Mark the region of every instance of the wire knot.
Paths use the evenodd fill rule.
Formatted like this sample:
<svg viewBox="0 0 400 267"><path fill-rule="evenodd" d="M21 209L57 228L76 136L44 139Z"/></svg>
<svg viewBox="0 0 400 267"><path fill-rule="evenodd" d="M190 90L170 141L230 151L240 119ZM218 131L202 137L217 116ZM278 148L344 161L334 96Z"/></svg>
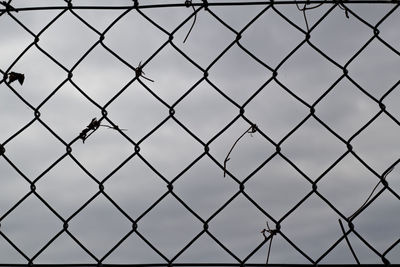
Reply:
<svg viewBox="0 0 400 267"><path fill-rule="evenodd" d="M139 67L135 68L135 74L137 79L139 79L139 77L141 77L151 82L153 82L155 81L151 79L144 76L145 74L143 70L143 68L141 64L141 61L140 61L138 66Z"/></svg>
<svg viewBox="0 0 400 267"><path fill-rule="evenodd" d="M10 4L12 0L7 1L9 2L3 1L1 1L0 4L4 6L7 12L12 11L18 12L18 10L17 10Z"/></svg>

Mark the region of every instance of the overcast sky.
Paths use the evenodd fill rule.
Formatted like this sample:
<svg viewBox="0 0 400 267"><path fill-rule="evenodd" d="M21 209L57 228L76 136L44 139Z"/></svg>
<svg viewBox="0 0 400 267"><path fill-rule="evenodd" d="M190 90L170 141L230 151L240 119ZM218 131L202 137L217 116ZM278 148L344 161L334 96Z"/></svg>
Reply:
<svg viewBox="0 0 400 267"><path fill-rule="evenodd" d="M222 247L250 263L265 263L268 243L249 256L264 240L261 230L269 223L272 229L279 220L282 232L273 238L269 263L310 263L317 260L343 236L338 220L340 216L318 194L312 194L312 182L319 178L317 191L346 217L350 216L364 203L382 174L400 159L400 88L395 86L399 81L400 57L400 9L391 4L349 4L349 19L341 8L326 4L306 12L311 31L310 44L304 42L306 27L302 12L293 5L278 5L268 9L265 3L250 6L212 6L198 11L195 26L183 44L193 18L174 33L172 43L167 43L169 36L194 10L184 7L144 8L140 11L164 29L157 28L136 10L130 11L108 28L127 9L76 9L73 13L62 9L30 10L0 14L0 75L12 71L25 74L24 84L0 82L0 141L5 147L5 157L0 156L0 263L27 263L26 259L3 236L36 263L97 263L64 231L41 253L37 253L62 229L63 223L42 201L46 201L65 221L100 190L95 180L104 181L104 191L139 227L105 259L103 263L163 263L179 254L174 262L239 262ZM70 221L68 231L99 260L132 230L132 223L103 194L99 195ZM385 190L353 222L358 234L382 254L400 238L400 165L386 177L392 191ZM106 108L108 119L126 131L120 132L102 126L84 142L77 140L71 145L71 156L66 154L66 145L74 140L93 118L102 118L101 106ZM349 239L361 263L382 263L381 258L352 232ZM356 263L344 239L320 263ZM65 1L31 1L13 0L14 8L45 6L66 6ZM231 146L252 124L256 124L260 132L244 135L230 153L226 178L222 166ZM133 5L129 0L97 1L73 1L73 5ZM310 106L315 106L315 115L344 140L350 140L355 155L349 152L345 144L310 114ZM182 255L181 250L204 229L202 220L208 222L209 232L222 246L204 232ZM400 263L400 244L384 256L392 263ZM381 111L378 103L381 99L391 117L383 112L357 136L353 135ZM132 81L139 62L144 63L144 76L155 82L144 79ZM31 107L39 109L41 121L53 130L53 134L37 120ZM81 59L105 31L104 40ZM373 28L376 24L385 43L374 37ZM38 178L35 189L40 198L30 192L30 182ZM160 4L168 1L146 0L139 4ZM345 77L338 65L346 66L350 79ZM168 194L167 181L173 181L173 194ZM131 142L140 143L140 152L134 156L135 148ZM238 193L240 181L245 181L244 194ZM142 238L150 242L164 257L156 253ZM199 217L194 216L178 199L187 204ZM44 27L59 14L58 19L43 32ZM328 11L327 17L314 28L314 24ZM302 46L283 62L286 56L303 42ZM272 79L272 70L279 66L276 79ZM307 254L308 258L296 251L292 244ZM33 45L35 35L40 33L37 46ZM239 43L232 44L243 29ZM281 15L296 24L298 29L286 21ZM210 146L206 155L202 142ZM77 16L95 28L88 28ZM245 116L238 116L244 104ZM281 149L280 155L275 152L278 142ZM230 48L214 63L226 47ZM71 68L73 76L68 80L68 72ZM198 140L180 126L185 126ZM351 59L368 42L368 46ZM171 105L176 113L170 117ZM26 31L18 22L26 26L31 32ZM288 135L301 122L300 128ZM259 14L258 20L247 26ZM341 157L335 167L326 172ZM182 53L198 65L192 64Z"/></svg>

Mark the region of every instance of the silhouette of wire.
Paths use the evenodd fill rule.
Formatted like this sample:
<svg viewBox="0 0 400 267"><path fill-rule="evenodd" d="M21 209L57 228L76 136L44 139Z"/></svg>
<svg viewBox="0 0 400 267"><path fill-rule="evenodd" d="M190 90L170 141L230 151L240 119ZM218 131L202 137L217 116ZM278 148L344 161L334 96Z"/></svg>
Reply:
<svg viewBox="0 0 400 267"><path fill-rule="evenodd" d="M352 220L355 217L360 213L367 204L369 200L370 200L373 195L375 191L382 182L383 180L384 182L388 174L394 170L394 166L391 167L391 168L386 171L383 175L383 176L382 180L379 181L373 189L372 191L365 201L361 206L360 208L356 210L353 214L348 217L348 219Z"/></svg>
<svg viewBox="0 0 400 267"><path fill-rule="evenodd" d="M202 0L197 3L190 0L184 1L160 1L156 4L138 0L128 1L124 5L102 6L97 4L90 6L80 6L80 1L65 0L58 6L18 6L20 2L0 1L0 13L1 19L11 20L12 24L18 25L18 31L32 38L28 44L9 66L0 65L0 79L1 93L5 90L12 95L25 107L31 110L32 118L28 123L7 136L0 143L0 161L12 169L30 185L30 189L25 196L19 199L7 210L1 209L0 224L1 246L7 245L26 261L20 264L0 262L0 266L36 266L36 259L55 243L58 237L64 233L93 260L95 264L60 264L56 262L50 265L69 266L102 266L104 262L111 261L108 257L114 253L131 235L136 235L147 245L148 249L161 257L162 262L145 264L141 263L126 264L126 266L157 266L161 267L186 266L266 266L262 263L250 264L249 259L263 247L268 241L265 264L269 266L273 237L278 233L290 248L295 250L309 262L306 266L317 266L344 238L356 262L361 265L348 238L349 232L374 254L380 258L385 265L390 264L386 256L393 253L400 244L399 240L389 244L384 252L375 248L375 244L368 241L355 229L352 220L364 211L369 205L375 201L381 192L385 191L399 201L400 196L393 186L386 182L386 178L400 160L396 162L385 172L364 203L347 219L350 229L347 234L340 219L339 224L343 235L334 243L317 259L313 259L296 241L285 235L285 221L312 196L318 195L339 218L347 217L318 190L318 183L345 158L348 153L352 153L371 173L377 174L376 170L359 156L351 141L367 129L381 115L385 116L400 128L400 123L396 115L391 113L391 108L384 105L383 100L390 97L393 91L398 89L399 82L387 90L380 100L374 98L365 88L357 84L360 93L379 108L379 112L347 140L323 121L316 112L322 100L330 101L326 96L344 78L356 83L352 78L353 73L346 69L354 59L364 56L363 52L370 46L372 40L379 42L399 56L400 51L385 41L386 35L379 35L379 28L391 17L397 16L394 12L399 7L400 1L372 0L344 1L337 0L309 1L296 0L291 1L213 1ZM260 22L259 18L267 16L278 16L290 24L292 30L304 34L304 29L274 7L280 5L297 7L302 13L308 33L326 19L332 9L322 14L316 25L310 25L307 11L321 7L326 4L343 9L347 18L352 14L356 22L371 29L372 38L365 42L357 40L360 45L348 61L343 63L336 61L329 52L313 42L300 40L295 49L289 51L275 67L256 51L250 51L248 46L252 39L242 42L242 37L250 38L253 34L247 34L255 22ZM265 240L244 258L239 257L219 236L220 232L215 234L209 228L226 208L239 197L245 197L250 206L272 221L276 222L277 229L270 229L269 224L262 232ZM69 222L81 214L100 195L115 207L122 217L129 221L131 225L124 236L118 240L100 259L80 241L80 236L69 230ZM195 237L187 242L178 253L170 258L164 255L159 243L150 241L140 227L144 220L167 196L176 199L183 210L188 213L203 226ZM339 142L347 147L347 151L342 155L317 178L308 176L300 164L291 160L291 157L285 149L286 141L302 129L305 122L312 117ZM54 203L41 196L41 190L36 190L44 176L54 168L62 164L64 157L68 157L98 185L98 191L68 217L64 217L53 207ZM223 183L233 183L238 186L232 193L232 197L222 203L215 203L215 211L209 217L199 213L174 190L174 183L178 181L203 158L210 160L212 165L222 171L224 178L228 172L231 178ZM126 164L134 159L148 166L150 174L159 178L159 182L165 184L168 190L153 202L148 204L141 214L132 215L114 201L105 188L106 182ZM311 105L292 89L297 85L287 86L280 80L281 66L290 64L300 48L305 46L332 62L331 67L335 74L338 70L344 74ZM52 237L30 258L9 236L6 230L7 218L32 196L37 197L47 210L58 219L62 226L62 230ZM304 106L310 112L280 140L270 137L264 129L269 130L270 125L263 125L259 129L254 121L245 115L245 111L262 92L269 93L268 85L273 82ZM195 160L185 167L174 177L164 177L161 171L156 168L146 154L141 152L147 148L140 145L147 142L163 128L165 124L173 120L179 128L193 138L193 142L204 148L204 153L197 155ZM270 179L280 178L263 171L276 157L281 160L288 166L308 185L312 186L313 190L305 195L301 200L290 205L282 216L272 215L269 211L273 203L266 203L253 199L246 186L256 175L268 181L267 185L272 187L275 183L269 183ZM110 56L131 70L129 81L112 96L107 101L104 105L100 104L75 82L74 72L85 59L92 55L92 51L100 46ZM186 98L192 96L200 84L208 83L221 100L232 106L240 115L233 113L230 123L221 127L220 131L208 140L202 138L175 114ZM115 110L118 105L116 99L121 99L132 83L145 90L153 100L169 110L161 122L145 132L141 139L137 140L131 136L131 129L121 128L111 120L108 113L110 104ZM166 47L179 54L186 63L200 72L199 82L182 89L184 93L173 103L166 103L163 98L150 88L145 81L154 82L156 81L145 76L143 69L150 63L154 63L159 54L165 53ZM112 38L107 34L128 14L139 15L168 39L145 58L140 50L133 47L131 53L143 60L135 67L120 55L118 50L114 51L108 43L103 42L104 38ZM41 117L42 113L51 112L41 107L51 102L65 83L72 84L81 98L100 113L99 119L88 114L81 114L92 119L87 125L80 125L71 140L66 140ZM10 144L35 123L39 125L65 148L65 153L51 161L46 170L33 179L25 172L23 166L25 162L14 163L12 153L14 149ZM113 130L112 138L122 138L133 152L109 172L106 177L97 177L90 172L75 154L74 145L83 143L102 127ZM63 57L57 59L41 44L42 37L55 23L59 23L66 13L79 20L79 25L98 37L97 41L84 51L72 69L63 62ZM193 30L197 20L197 13L203 9L213 20L219 32L228 31L235 36L227 42L227 46L220 50L207 67L203 67L190 52L182 50L182 43L174 43L174 34L193 18L192 23L183 41L185 43ZM239 103L222 86L216 85L213 75L216 66L232 49L238 49L240 54L246 57L265 71L261 76L266 82L256 90L247 84L241 88L248 93L253 92L244 103ZM21 73L26 52L32 47L37 50L38 54L61 68L67 78L63 82L52 88L47 88L50 92L39 105L32 105L29 94L35 94L34 86L28 87L32 73L25 71ZM247 133L251 135L256 132L261 140L275 148L262 162L243 177L238 177L227 170L227 165L237 144ZM175 260L189 250L196 241L204 235L208 235L214 244L232 257L233 262L223 263L201 263L197 262L179 263ZM234 141L223 161L217 160L212 147L235 122L239 118L252 125ZM171 32L162 23L158 23L142 10L177 8L187 7L192 13L179 23ZM251 6L260 7L260 13L250 16L241 29L234 29L223 16L213 12L214 7L222 8L227 7L249 7ZM77 10L98 10L106 11L117 10L122 11L120 16L110 23L104 32L99 32L98 29L77 12ZM381 17L377 25L372 25L350 9L350 5L360 5L374 3L383 4L394 7ZM55 11L59 13L38 32L31 29L31 25L21 21L19 15L31 12ZM1 43L15 38L8 38L8 29L4 28L0 31ZM278 116L283 112L279 106L272 116L277 120L281 119L285 123L291 121ZM256 36L257 42L263 38L268 39L266 30ZM290 190L284 186L279 193L283 199ZM279 52L257 43L257 45L269 53ZM174 151L161 156L165 158L175 158ZM87 153L96 156L95 152L88 151L92 148L88 144L85 148ZM380 183L384 184L384 189L376 193ZM287 33L284 26L280 33L283 37ZM134 121L136 127L141 129L143 125ZM246 81L248 77L231 77L236 78ZM285 266L285 262L276 264L276 266ZM9 105L1 106L3 112ZM207 102L201 108L208 109ZM63 193L70 194L67 187ZM19 93L30 90L28 94ZM100 141L92 138L93 143ZM105 156L114 156L107 152ZM169 87L164 87L167 94ZM142 31L143 37L148 33ZM243 68L239 65L231 67ZM272 25L262 25L266 28ZM65 32L60 33L65 38ZM208 33L208 29L201 29ZM218 116L217 109L214 115ZM124 115L131 116L123 111ZM60 115L62 121L64 114ZM130 184L129 188L136 186ZM157 74L153 72L150 76Z"/></svg>
<svg viewBox="0 0 400 267"><path fill-rule="evenodd" d="M185 43L191 32L196 22L197 16L196 10L195 9L193 5L191 0L190 0L185 1L186 8L187 7L191 6L193 10L194 14L194 18L191 26L183 42L184 43Z"/></svg>
<svg viewBox="0 0 400 267"><path fill-rule="evenodd" d="M224 173L223 175L225 178L226 174L226 166L227 162L231 159L229 157L232 151L239 141L241 139L248 133L250 133L251 134L256 132L257 130L257 126L255 125L253 125L248 129L240 136L237 139L231 147L224 161Z"/></svg>
<svg viewBox="0 0 400 267"><path fill-rule="evenodd" d="M357 264L360 265L360 262L354 251L348 238L345 232L345 230L342 222L341 219L338 219L341 229L347 244L348 244L350 250Z"/></svg>

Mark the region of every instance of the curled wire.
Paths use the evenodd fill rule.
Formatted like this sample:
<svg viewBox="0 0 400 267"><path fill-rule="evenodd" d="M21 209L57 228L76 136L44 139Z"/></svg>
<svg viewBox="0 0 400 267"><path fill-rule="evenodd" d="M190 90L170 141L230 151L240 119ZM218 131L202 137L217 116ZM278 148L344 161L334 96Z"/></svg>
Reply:
<svg viewBox="0 0 400 267"><path fill-rule="evenodd" d="M118 130L122 131L126 131L128 129L122 129L118 127L118 125L113 126L105 125L101 124L101 120L97 120L96 116L95 118L93 118L91 122L87 125L85 129L83 129L79 135L79 139L81 139L83 143L85 142L87 138L88 138L101 127L106 127L110 129Z"/></svg>
<svg viewBox="0 0 400 267"><path fill-rule="evenodd" d="M308 33L310 30L306 13L306 11L318 8L324 4L324 2L318 3L317 4L313 6L309 6L312 2L309 0L304 3L302 7L298 4L297 0L295 2L296 6L299 11L302 11L306 26L307 30ZM339 8L345 11L345 14L346 18L349 18L348 9L342 2L343 1L338 1L338 4Z"/></svg>
<svg viewBox="0 0 400 267"><path fill-rule="evenodd" d="M224 178L226 175L226 166L227 162L231 159L229 157L232 151L238 142L244 135L248 133L252 135L254 133L257 131L257 126L258 125L254 124L250 126L250 128L245 131L234 143L228 153L224 161Z"/></svg>

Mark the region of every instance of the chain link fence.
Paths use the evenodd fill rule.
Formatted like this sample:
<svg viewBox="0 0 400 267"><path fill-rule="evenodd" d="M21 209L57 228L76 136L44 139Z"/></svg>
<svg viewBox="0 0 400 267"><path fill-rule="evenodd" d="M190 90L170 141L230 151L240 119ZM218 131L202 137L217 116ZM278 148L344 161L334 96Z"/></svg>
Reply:
<svg viewBox="0 0 400 267"><path fill-rule="evenodd" d="M0 155L1 163L0 266L39 266L47 263L66 266L94 266L120 264L143 266L237 266L343 264L400 264L400 234L398 225L400 144L398 140L399 122L399 43L398 24L400 17L399 1L176 1L117 1L113 2L59 1L43 6L33 1L29 4L14 0L0 2L0 73L1 132ZM342 125L337 123L352 115L348 108L360 116ZM136 243L126 247L133 237L146 249L142 251ZM227 257L213 259L214 251ZM118 232L117 237L109 238L109 232ZM124 170L130 164L142 167ZM83 256L74 258L75 249ZM194 252L193 258L183 256Z"/></svg>

